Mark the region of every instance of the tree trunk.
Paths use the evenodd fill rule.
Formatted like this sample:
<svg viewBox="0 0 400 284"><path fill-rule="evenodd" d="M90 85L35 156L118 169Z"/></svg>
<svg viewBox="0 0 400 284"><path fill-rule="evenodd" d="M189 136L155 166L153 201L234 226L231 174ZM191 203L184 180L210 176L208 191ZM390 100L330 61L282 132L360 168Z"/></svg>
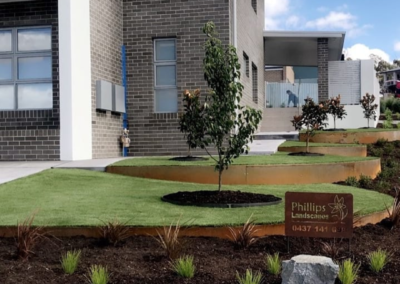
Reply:
<svg viewBox="0 0 400 284"><path fill-rule="evenodd" d="M333 116L334 120L334 129L336 129L336 116Z"/></svg>
<svg viewBox="0 0 400 284"><path fill-rule="evenodd" d="M309 143L310 135L307 135L306 144L306 152L309 153Z"/></svg>
<svg viewBox="0 0 400 284"><path fill-rule="evenodd" d="M223 167L220 167L219 170L219 181L218 190L220 193L222 186L222 177Z"/></svg>

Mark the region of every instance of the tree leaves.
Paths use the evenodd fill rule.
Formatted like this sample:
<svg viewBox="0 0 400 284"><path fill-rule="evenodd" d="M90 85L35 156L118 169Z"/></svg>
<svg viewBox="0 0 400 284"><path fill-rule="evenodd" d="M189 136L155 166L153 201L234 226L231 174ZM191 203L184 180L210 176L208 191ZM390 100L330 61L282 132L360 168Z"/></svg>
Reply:
<svg viewBox="0 0 400 284"><path fill-rule="evenodd" d="M203 61L204 71L204 77L212 91L207 94L203 107L201 107L200 101L197 97L193 98L188 95L184 97L185 112L180 121L180 130L185 133L189 146L193 148L198 147L205 149L210 145L214 145L217 151L218 155L215 168L219 173L220 177L219 182L219 189L221 189L221 176L223 171L228 169L233 160L244 153L248 153L248 149L247 144L253 140L253 135L257 129L262 117L262 111L242 106L239 103L242 97L243 85L239 82L240 76L240 64L235 48L231 45L224 47L221 41L217 38L217 34L214 23L209 22L204 26L203 31L208 38L205 44L205 57Z"/></svg>

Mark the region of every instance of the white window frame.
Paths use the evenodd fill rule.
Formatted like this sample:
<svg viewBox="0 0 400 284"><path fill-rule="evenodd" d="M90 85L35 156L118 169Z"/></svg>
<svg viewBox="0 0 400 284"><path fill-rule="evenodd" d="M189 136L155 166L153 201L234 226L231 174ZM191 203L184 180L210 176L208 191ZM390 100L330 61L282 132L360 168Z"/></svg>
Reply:
<svg viewBox="0 0 400 284"><path fill-rule="evenodd" d="M167 111L157 111L156 106L156 91L159 90L175 90L177 94L178 93L177 82L177 45L176 38L159 38L153 40L154 64L154 103L153 107L154 109L154 113L177 113L178 111L178 98L176 102L177 106L177 110L175 112ZM157 60L157 53L156 46L157 42L161 42L159 41L174 41L175 45L175 60ZM174 66L175 68L175 85L157 85L157 67L159 66Z"/></svg>
<svg viewBox="0 0 400 284"><path fill-rule="evenodd" d="M18 51L18 30L41 29L48 29L52 32L52 26L30 26L28 27L21 27L5 28L1 28L0 31L11 31L11 38L12 42L11 51L7 52L0 52L0 59L11 59L12 76L11 80L0 80L0 86L9 85L14 85L14 109L2 109L0 104L0 111L7 111L30 110L40 110L53 109L53 105L51 108L18 108L18 85L22 85L27 84L31 85L34 84L51 84L53 88L53 71L52 42L49 50L20 51ZM50 78L40 79L18 79L18 58L31 58L33 57L50 57L51 63L51 73ZM52 101L53 103L53 96Z"/></svg>

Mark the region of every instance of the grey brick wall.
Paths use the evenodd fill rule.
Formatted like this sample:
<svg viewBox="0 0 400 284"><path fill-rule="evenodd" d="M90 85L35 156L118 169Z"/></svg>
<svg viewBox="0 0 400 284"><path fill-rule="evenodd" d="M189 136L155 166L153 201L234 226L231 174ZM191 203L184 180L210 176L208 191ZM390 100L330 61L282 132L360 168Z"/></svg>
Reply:
<svg viewBox="0 0 400 284"><path fill-rule="evenodd" d="M0 131L0 161L17 161L26 160L30 161L53 160L59 160L60 156L59 154L60 144L60 131L57 129L54 130L44 129L42 130L10 130Z"/></svg>
<svg viewBox="0 0 400 284"><path fill-rule="evenodd" d="M319 38L318 41L318 45L317 49L318 53L318 97L319 103L328 99L328 57L329 53L328 46L328 40L330 39L324 38Z"/></svg>
<svg viewBox="0 0 400 284"><path fill-rule="evenodd" d="M150 1L124 0L124 43L127 47L128 77L128 117L132 142L129 154L133 156L144 155L187 155L187 147L182 135L178 129L178 113L160 114L154 113L153 41L156 38L176 37L177 47L177 81L179 110L182 111L182 92L186 89L192 90L200 87L204 95L208 87L204 80L202 62L204 55L203 44L206 39L202 32L202 28L207 21L211 20L215 22L220 36L226 45L230 40L229 24L229 0L156 0Z"/></svg>
<svg viewBox="0 0 400 284"><path fill-rule="evenodd" d="M244 85L243 97L241 101L241 105L247 105L257 109L263 109L265 104L265 100L264 59L264 43L263 39L264 21L264 1L262 0L253 1L243 0L237 0L237 49L242 69L241 83ZM252 82L253 84L252 71L249 77L246 76L244 71L245 61L244 62L243 51L248 55L250 63L250 70L253 63L257 67L258 85L258 103L254 103L252 91L253 89ZM257 4L257 13L253 8L252 4Z"/></svg>
<svg viewBox="0 0 400 284"><path fill-rule="evenodd" d="M53 110L11 111L0 111L0 160L59 160L59 106L58 41L58 0L37 0L39 1L12 3L0 3L0 28L11 28L29 26L52 26L52 34L53 104Z"/></svg>
<svg viewBox="0 0 400 284"><path fill-rule="evenodd" d="M96 111L96 80L103 80L122 85L122 65L121 48L123 44L123 5L122 0L90 0L91 34L92 88L92 108L93 158L104 158L121 156L122 149L118 139L122 132L122 115L114 114L109 111L105 112Z"/></svg>

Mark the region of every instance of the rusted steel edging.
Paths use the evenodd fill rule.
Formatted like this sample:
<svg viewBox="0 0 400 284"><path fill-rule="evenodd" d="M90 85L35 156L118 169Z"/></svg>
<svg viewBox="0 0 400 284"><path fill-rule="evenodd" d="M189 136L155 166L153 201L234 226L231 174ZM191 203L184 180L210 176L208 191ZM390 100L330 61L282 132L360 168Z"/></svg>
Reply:
<svg viewBox="0 0 400 284"><path fill-rule="evenodd" d="M371 144L376 143L380 139L392 141L400 140L400 130L396 130L392 131L388 131L368 132L353 132L349 131L341 132L317 132L310 138L310 142L319 143L330 143L351 144L356 143L367 144ZM300 133L299 138L300 141L306 141L306 136L304 133Z"/></svg>
<svg viewBox="0 0 400 284"><path fill-rule="evenodd" d="M44 232L55 237L73 237L82 236L88 238L100 238L99 229L96 227L44 227ZM180 236L191 237L214 237L224 239L229 239L230 233L229 227L226 226L222 227L197 227L181 228ZM285 225L283 224L260 225L256 225L257 232L256 232L255 236L260 237L278 235L285 236ZM387 211L382 211L367 215L359 218L353 227L361 227L367 224L374 224L378 223L389 216ZM129 227L129 236L157 236L157 231L161 231L163 227ZM9 227L0 227L0 237L11 238L15 238L17 235L17 226L11 226ZM238 231L242 227L238 226L233 228Z"/></svg>
<svg viewBox="0 0 400 284"><path fill-rule="evenodd" d="M381 170L380 158L370 160L338 163L313 164L249 165L234 165L230 166L229 171L224 172L223 179L223 183L227 185L271 185L294 184L327 183L342 181L351 176L359 177L361 174L375 178ZM114 166L110 166L105 170L109 173L118 174L135 177L182 182L190 182L204 184L218 184L218 173L214 171L214 167L210 166Z"/></svg>

